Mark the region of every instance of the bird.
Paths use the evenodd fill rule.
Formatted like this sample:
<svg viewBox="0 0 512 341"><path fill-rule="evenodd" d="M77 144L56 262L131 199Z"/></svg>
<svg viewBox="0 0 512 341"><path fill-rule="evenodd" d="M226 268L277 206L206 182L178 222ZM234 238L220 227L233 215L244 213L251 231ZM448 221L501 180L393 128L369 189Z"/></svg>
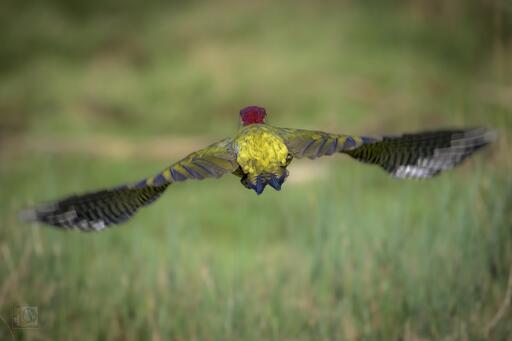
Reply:
<svg viewBox="0 0 512 341"><path fill-rule="evenodd" d="M275 127L266 122L267 112L263 107L253 105L240 109L240 128L235 137L223 139L195 152L172 164L157 174L140 181L111 188L68 197L21 211L21 218L26 222L37 222L65 229L77 229L83 231L97 231L128 221L139 209L152 203L159 198L170 185L188 180L202 180L208 178L218 178L228 173L239 177L242 185L260 195L268 185L279 192L290 173L287 168L294 159L314 159L335 154L345 154L363 163L377 165L396 178L403 179L410 178L414 179L431 178L458 165L475 152L490 144L497 137L493 130L485 128L448 129L407 134L372 137L329 133L321 131Z"/></svg>

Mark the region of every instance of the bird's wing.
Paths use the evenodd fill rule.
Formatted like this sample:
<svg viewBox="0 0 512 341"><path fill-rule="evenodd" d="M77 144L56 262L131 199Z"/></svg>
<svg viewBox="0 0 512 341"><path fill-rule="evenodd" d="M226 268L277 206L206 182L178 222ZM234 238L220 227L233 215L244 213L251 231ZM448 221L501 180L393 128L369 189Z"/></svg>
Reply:
<svg viewBox="0 0 512 341"><path fill-rule="evenodd" d="M321 131L316 131L299 129L277 128L277 132L282 138L289 151L294 158L305 158L314 159L322 156L331 155L335 153L352 150L364 144L376 141L375 138L362 137L337 134L332 134Z"/></svg>
<svg viewBox="0 0 512 341"><path fill-rule="evenodd" d="M139 187L168 185L174 182L179 182L191 179L195 179L200 180L211 177L218 178L225 174L234 172L238 167L236 160L236 154L233 148L232 139L225 139L191 154L179 161L168 167L161 172L154 176L144 180L133 186L137 188Z"/></svg>
<svg viewBox="0 0 512 341"><path fill-rule="evenodd" d="M113 188L80 195L76 195L42 205L32 209L24 210L21 215L22 219L28 222L40 222L59 227L68 228L76 228L86 231L101 230L110 225L122 223L131 218L138 209L151 203L157 199L170 184L190 179L202 179L210 177L218 178L224 174L233 172L237 169L236 156L232 148L231 139L226 139L191 154L170 166L155 176L143 180L135 184L123 185Z"/></svg>
<svg viewBox="0 0 512 341"><path fill-rule="evenodd" d="M298 158L307 157L312 159L325 155L330 155L337 152L345 153L362 162L379 165L396 178L426 178L434 176L443 171L453 168L475 152L495 140L495 132L484 128L473 128L471 129L444 130L394 136L370 137L364 137L332 134L316 131L285 129L280 129L280 133L293 156Z"/></svg>

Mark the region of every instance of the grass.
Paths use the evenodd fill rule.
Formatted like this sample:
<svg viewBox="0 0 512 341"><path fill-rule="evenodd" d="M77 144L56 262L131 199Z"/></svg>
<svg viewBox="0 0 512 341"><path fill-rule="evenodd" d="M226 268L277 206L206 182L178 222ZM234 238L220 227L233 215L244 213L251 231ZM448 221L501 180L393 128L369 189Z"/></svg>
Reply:
<svg viewBox="0 0 512 341"><path fill-rule="evenodd" d="M390 340L485 340L485 328L504 300L512 255L511 212L512 206L512 160L509 154L512 121L510 49L486 50L474 27L460 18L451 23L435 22L404 7L383 7L378 10L360 5L311 5L305 2L272 5L266 2L244 5L227 1L219 5L198 2L185 6L154 4L138 12L137 7L107 15L84 9L82 16L55 5L16 13L17 23L27 23L27 31L14 31L11 51L2 51L1 58L20 56L25 63L4 63L0 85L2 147L11 151L0 158L0 316L9 323L13 305L38 305L40 328L15 330L15 339L165 339ZM235 133L238 108L253 103L267 106L272 124L353 133L390 133L446 126L481 125L497 128L501 136L493 148L454 171L428 181L414 182L393 180L380 170L341 157L290 166L291 178L280 193L269 190L259 197L241 187L235 177L173 185L166 195L127 224L98 234L65 233L45 227L20 224L16 215L21 207L67 194L115 185L152 174L174 159L107 157L100 153L26 151L14 141L84 139L107 136L134 144L156 137L208 136L214 139ZM487 338L506 341L512 334L510 310ZM10 331L0 323L0 339L9 339Z"/></svg>

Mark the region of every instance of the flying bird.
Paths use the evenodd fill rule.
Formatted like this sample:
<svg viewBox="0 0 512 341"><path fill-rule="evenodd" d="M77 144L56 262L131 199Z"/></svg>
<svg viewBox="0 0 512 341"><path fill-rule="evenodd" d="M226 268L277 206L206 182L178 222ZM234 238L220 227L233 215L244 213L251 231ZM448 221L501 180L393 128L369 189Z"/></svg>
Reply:
<svg viewBox="0 0 512 341"><path fill-rule="evenodd" d="M478 150L487 145L493 140L495 135L493 131L483 128L443 130L393 136L370 137L328 133L319 131L275 127L266 123L266 112L264 108L256 106L248 106L240 111L241 128L234 138L226 138L203 149L194 152L166 168L162 172L138 182L84 194L72 196L25 210L21 214L22 219L28 222L39 222L63 228L75 228L85 231L98 231L114 224L120 224L131 218L140 208L148 205L158 199L171 184L192 179L218 178L225 174L232 174L240 177L242 185L260 195L268 185L279 192L289 173L287 168L293 159L307 158L311 159L341 153L346 154L361 162L378 165L396 178L429 178L456 166Z"/></svg>

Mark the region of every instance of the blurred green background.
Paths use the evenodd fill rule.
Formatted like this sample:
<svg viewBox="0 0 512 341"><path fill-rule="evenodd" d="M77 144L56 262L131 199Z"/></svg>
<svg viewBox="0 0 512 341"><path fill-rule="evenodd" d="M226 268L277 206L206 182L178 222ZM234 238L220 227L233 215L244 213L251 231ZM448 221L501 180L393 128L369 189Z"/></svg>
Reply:
<svg viewBox="0 0 512 341"><path fill-rule="evenodd" d="M504 302L512 257L512 4L509 0L298 1L198 1L186 2L118 0L91 1L63 0L33 2L5 0L0 5L0 339L225 340L512 340L512 314L509 307L489 331L488 325ZM152 174L195 149L236 132L239 108L251 104L266 106L272 125L367 135L459 126L488 126L499 130L498 142L456 170L429 181L397 181L375 168L341 157L291 164L289 180L280 193L269 189L260 197L242 187L236 177L173 185L162 198L126 224L98 234L70 233L18 222L19 208L65 195L134 181ZM12 309L20 305L38 306L40 328L10 330Z"/></svg>

